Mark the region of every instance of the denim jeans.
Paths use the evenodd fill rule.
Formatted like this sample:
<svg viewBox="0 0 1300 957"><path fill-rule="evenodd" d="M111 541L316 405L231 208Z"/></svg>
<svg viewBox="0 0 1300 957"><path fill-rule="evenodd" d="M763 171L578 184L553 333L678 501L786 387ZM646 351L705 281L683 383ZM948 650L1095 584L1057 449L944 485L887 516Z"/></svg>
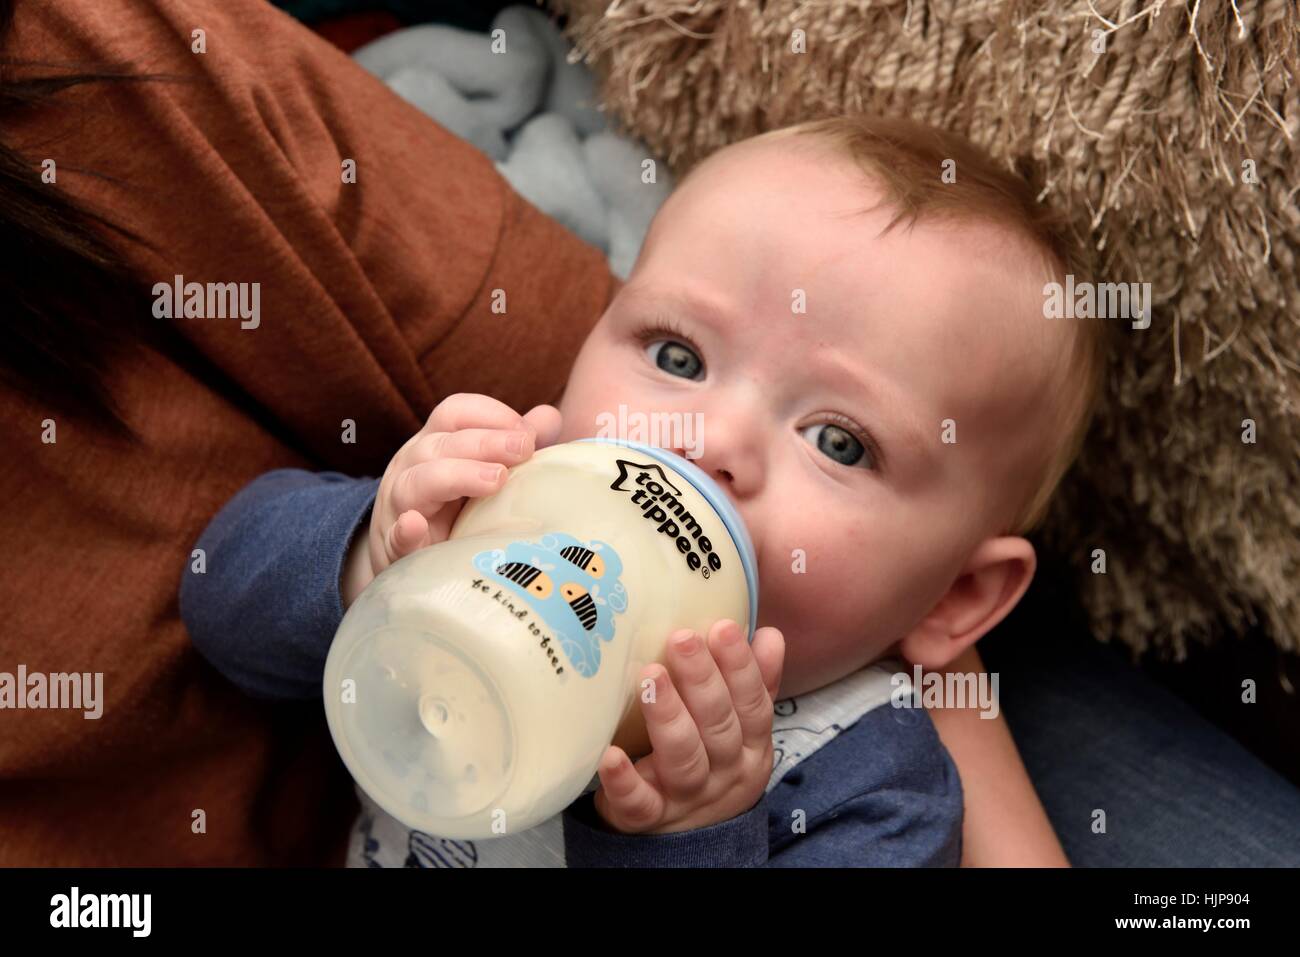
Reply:
<svg viewBox="0 0 1300 957"><path fill-rule="evenodd" d="M999 673L1001 707L1034 784L1071 862L1077 866L1275 866L1300 867L1300 790L1129 662L1128 652L1099 643L1057 601L1045 601L1044 589L1036 589L1038 599L979 644L986 668ZM1104 810L1104 833L1096 823Z"/></svg>

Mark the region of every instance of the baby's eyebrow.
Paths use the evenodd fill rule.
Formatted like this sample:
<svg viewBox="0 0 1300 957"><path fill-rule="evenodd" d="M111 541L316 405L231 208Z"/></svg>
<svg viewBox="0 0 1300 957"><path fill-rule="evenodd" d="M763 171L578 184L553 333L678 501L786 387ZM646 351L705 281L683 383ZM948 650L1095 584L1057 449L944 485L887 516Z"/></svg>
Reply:
<svg viewBox="0 0 1300 957"><path fill-rule="evenodd" d="M928 463L932 445L923 440L923 433L915 417L905 412L905 406L892 391L886 391L860 377L840 354L829 349L812 355L816 380L828 383L850 399L850 408L875 409L880 411L872 415L861 414L857 416L882 446L880 450L884 459L911 459L922 465ZM883 435L879 434L882 428L889 430Z"/></svg>
<svg viewBox="0 0 1300 957"><path fill-rule="evenodd" d="M695 293L674 289L657 289L644 283L630 282L620 291L620 295L627 295L647 307L655 310L670 308L689 315L693 318L717 326L729 326L733 318L725 308Z"/></svg>

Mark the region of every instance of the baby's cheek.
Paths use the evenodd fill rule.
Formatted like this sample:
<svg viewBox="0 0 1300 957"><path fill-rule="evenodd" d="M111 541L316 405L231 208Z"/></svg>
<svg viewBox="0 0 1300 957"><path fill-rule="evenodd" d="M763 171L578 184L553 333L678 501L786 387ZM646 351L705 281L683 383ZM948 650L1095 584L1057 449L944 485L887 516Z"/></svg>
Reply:
<svg viewBox="0 0 1300 957"><path fill-rule="evenodd" d="M843 535L828 534L819 546L797 544L797 535L786 539L784 547L765 549L765 565L760 574L760 623L811 630L823 635L828 642L844 641L860 650L863 642L884 645L896 640L908 621L906 573L909 558L895 549L881 548L868 541L865 532L842 524L837 530Z"/></svg>
<svg viewBox="0 0 1300 957"><path fill-rule="evenodd" d="M789 558L784 563L774 562L771 567L764 570L760 583L760 595L763 606L783 609L783 617L792 617L806 621L815 620L822 629L837 622L858 619L869 613L877 599L877 583L857 565L795 547L789 550Z"/></svg>

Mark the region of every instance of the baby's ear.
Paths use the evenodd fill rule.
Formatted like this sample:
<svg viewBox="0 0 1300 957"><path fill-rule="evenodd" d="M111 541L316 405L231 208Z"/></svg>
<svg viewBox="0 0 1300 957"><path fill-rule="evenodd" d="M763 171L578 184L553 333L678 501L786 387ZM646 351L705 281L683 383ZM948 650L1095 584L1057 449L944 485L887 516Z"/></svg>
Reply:
<svg viewBox="0 0 1300 957"><path fill-rule="evenodd" d="M1036 554L1031 543L1022 537L1005 536L986 539L977 546L948 590L931 611L900 643L899 650L907 661L929 670L940 670L1000 622L1016 605L1030 584L1036 569Z"/></svg>

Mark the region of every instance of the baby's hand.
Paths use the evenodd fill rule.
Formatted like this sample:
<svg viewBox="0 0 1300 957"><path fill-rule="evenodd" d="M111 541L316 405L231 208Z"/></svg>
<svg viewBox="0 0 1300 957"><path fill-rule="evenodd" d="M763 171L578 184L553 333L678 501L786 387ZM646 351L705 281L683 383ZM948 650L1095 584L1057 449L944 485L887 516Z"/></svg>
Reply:
<svg viewBox="0 0 1300 957"><path fill-rule="evenodd" d="M507 468L527 460L535 450L554 442L560 431L560 415L552 406L536 406L522 417L502 402L483 394L457 393L443 400L432 412L426 424L392 458L381 480L366 536L357 536L347 560L341 588L345 607L385 568L422 547L444 541L468 497L487 497L501 487Z"/></svg>
<svg viewBox="0 0 1300 957"><path fill-rule="evenodd" d="M764 793L773 765L772 731L774 702L779 686L785 650L782 632L772 627L758 628L751 647L735 621L716 621L705 644L694 631L677 631L668 641L667 666L652 663L641 672L641 688L647 679L654 680L654 696L641 693L642 709L653 751L632 765L623 749L611 744L597 769L602 786L594 796L596 810L607 826L628 833L668 833L702 827L727 820L750 809Z"/></svg>

